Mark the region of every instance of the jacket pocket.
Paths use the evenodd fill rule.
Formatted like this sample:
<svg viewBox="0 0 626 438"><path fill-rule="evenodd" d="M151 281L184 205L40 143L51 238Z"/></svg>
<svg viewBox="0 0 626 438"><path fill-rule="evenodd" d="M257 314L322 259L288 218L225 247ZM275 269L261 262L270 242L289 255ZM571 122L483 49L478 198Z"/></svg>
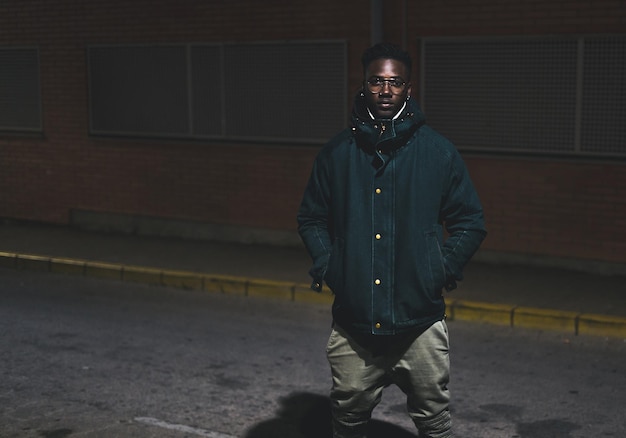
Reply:
<svg viewBox="0 0 626 438"><path fill-rule="evenodd" d="M427 249L428 262L429 272L432 289L432 293L436 296L440 296L443 289L446 283L446 272L441 245L441 236L442 234L441 227L435 226L433 230L427 231L425 234L425 238Z"/></svg>
<svg viewBox="0 0 626 438"><path fill-rule="evenodd" d="M324 280L333 293L337 293L342 284L343 272L343 251L344 243L343 239L336 238L333 243L332 249L325 274L324 275Z"/></svg>

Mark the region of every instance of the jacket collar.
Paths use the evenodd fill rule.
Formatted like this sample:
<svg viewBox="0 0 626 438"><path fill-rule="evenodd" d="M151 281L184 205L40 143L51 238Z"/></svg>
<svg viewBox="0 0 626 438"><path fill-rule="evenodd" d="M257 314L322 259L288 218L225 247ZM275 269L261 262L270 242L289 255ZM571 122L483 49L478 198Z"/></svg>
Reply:
<svg viewBox="0 0 626 438"><path fill-rule="evenodd" d="M355 99L352 114L352 129L357 145L369 153L374 153L378 151L385 152L389 152L404 146L413 134L425 121L424 117L417 103L413 98L409 98L401 111L392 119L373 119L366 105L364 95L358 94Z"/></svg>

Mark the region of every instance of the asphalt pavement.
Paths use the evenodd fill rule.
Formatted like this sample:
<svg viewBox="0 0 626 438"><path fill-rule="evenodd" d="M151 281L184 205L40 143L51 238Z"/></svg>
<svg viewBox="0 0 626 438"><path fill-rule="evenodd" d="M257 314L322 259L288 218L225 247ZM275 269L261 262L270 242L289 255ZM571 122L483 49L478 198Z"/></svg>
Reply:
<svg viewBox="0 0 626 438"><path fill-rule="evenodd" d="M99 277L222 293L229 293L316 303L332 303L332 296L328 290L318 294L310 290L308 272L310 260L304 248L298 248L182 239L178 238L88 231L70 227L8 221L0 226L0 265L13 268ZM448 319L481 321L505 326L535 328L626 339L626 276L594 274L566 269L478 262L473 260L465 269L465 278L456 290L446 295Z"/></svg>
<svg viewBox="0 0 626 438"><path fill-rule="evenodd" d="M138 438L317 438L330 436L329 388L331 381L325 350L330 330L330 316L325 305L180 289L80 276L0 268L0 352L0 438L96 438L127 437ZM622 339L593 336L572 336L562 332L503 327L469 321L449 322L452 369L450 385L454 436L473 438L614 438L626 436L626 420L623 414L626 398L626 344ZM415 429L406 411L406 396L394 385L389 386L374 412L369 438L416 438Z"/></svg>

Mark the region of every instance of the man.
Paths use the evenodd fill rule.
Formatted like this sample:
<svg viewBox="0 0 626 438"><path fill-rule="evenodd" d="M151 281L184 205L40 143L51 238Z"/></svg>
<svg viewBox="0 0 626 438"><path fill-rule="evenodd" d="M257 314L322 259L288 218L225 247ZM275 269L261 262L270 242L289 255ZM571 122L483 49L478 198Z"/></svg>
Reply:
<svg viewBox="0 0 626 438"><path fill-rule="evenodd" d="M333 382L331 393L334 438L365 437L372 411L381 399L382 389L393 382L407 395L408 411L422 438L450 437L448 332L445 322L443 289L451 291L462 278L462 269L478 248L485 236L482 208L463 161L451 143L424 123L424 118L417 104L411 97L411 60L409 54L390 44L378 44L365 51L362 58L364 81L362 91L355 99L352 117L352 127L341 132L326 145L317 156L298 214L299 232L312 258L313 289L320 291L324 281L335 295L332 311L334 324L327 347ZM444 240L444 226L449 236Z"/></svg>

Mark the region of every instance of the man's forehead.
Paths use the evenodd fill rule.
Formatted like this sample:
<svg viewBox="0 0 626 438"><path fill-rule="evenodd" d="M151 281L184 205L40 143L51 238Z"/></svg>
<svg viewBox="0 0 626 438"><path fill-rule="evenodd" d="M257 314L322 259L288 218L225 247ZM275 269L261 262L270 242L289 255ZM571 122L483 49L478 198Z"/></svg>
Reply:
<svg viewBox="0 0 626 438"><path fill-rule="evenodd" d="M368 66L366 70L366 76L383 76L384 72L384 76L401 77L407 74L407 68L403 62L392 58L379 58L372 61Z"/></svg>

